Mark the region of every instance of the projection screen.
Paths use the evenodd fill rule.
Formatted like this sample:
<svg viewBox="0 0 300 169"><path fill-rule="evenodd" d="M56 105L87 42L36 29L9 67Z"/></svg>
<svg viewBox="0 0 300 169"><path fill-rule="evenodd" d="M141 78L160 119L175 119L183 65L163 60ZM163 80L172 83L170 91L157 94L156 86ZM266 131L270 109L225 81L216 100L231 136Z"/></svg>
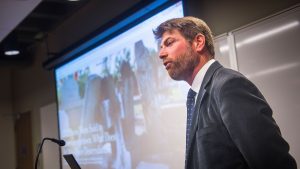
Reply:
<svg viewBox="0 0 300 169"><path fill-rule="evenodd" d="M185 139L185 97L188 87L185 83L171 80L158 56L158 44L152 32L160 23L168 19L183 16L182 2L180 1L155 14L151 17L113 38L88 51L75 59L55 69L56 88L57 94L60 138L66 141L66 145L61 150L61 154L73 154L80 166L84 169L184 169ZM62 165L63 169L69 168L66 162L62 158Z"/></svg>

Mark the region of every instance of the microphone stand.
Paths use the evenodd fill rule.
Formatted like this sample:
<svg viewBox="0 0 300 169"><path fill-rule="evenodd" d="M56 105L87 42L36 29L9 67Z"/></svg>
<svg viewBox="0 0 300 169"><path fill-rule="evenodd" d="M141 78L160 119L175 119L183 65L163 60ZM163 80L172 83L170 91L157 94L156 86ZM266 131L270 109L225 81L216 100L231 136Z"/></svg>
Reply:
<svg viewBox="0 0 300 169"><path fill-rule="evenodd" d="M37 167L39 155L42 149L43 144L46 139L45 137L42 141L41 146L40 144L39 149L36 157L35 164L35 169L37 169Z"/></svg>
<svg viewBox="0 0 300 169"><path fill-rule="evenodd" d="M60 146L64 146L65 145L65 141L63 140L59 140L51 138L43 138L41 145L39 147L35 162L35 169L37 169L38 159L41 152L42 148L43 145L45 140L49 140L59 145Z"/></svg>

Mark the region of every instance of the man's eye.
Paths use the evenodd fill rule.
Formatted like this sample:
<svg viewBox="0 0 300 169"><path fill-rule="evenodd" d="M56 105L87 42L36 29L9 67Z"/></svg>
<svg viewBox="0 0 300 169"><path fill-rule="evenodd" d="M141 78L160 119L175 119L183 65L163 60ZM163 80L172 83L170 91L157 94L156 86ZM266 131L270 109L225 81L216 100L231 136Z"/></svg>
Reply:
<svg viewBox="0 0 300 169"><path fill-rule="evenodd" d="M173 44L174 40L170 40L166 41L165 45L167 46L171 46L169 45Z"/></svg>

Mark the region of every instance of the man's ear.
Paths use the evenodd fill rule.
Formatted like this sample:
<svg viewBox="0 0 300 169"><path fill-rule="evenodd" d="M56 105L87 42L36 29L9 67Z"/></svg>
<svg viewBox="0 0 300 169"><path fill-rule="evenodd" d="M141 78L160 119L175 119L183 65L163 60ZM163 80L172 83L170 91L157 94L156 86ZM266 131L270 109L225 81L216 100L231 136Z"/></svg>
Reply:
<svg viewBox="0 0 300 169"><path fill-rule="evenodd" d="M199 33L195 36L193 43L194 47L197 52L200 52L204 49L205 45L205 36L203 34Z"/></svg>

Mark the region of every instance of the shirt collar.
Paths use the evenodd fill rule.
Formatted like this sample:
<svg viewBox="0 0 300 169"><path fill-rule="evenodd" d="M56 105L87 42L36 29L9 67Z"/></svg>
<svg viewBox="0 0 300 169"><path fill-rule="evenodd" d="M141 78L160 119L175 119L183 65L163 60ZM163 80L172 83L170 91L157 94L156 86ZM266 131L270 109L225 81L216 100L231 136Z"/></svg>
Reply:
<svg viewBox="0 0 300 169"><path fill-rule="evenodd" d="M214 59L212 59L208 61L199 71L196 75L192 83L191 88L194 91L198 93L200 89L202 83L205 75L209 67L217 60Z"/></svg>

